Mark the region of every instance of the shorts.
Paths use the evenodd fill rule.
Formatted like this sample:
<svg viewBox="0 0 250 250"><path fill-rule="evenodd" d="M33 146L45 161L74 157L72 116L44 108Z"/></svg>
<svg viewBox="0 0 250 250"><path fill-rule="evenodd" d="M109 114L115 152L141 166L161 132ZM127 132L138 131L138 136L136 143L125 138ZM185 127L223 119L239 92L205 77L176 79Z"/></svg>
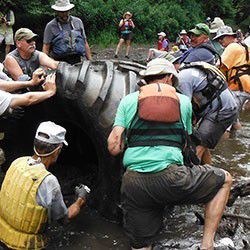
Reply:
<svg viewBox="0 0 250 250"><path fill-rule="evenodd" d="M0 45L3 41L4 40L5 40L5 44L8 45L14 45L13 32L7 32L4 34L1 33L0 36Z"/></svg>
<svg viewBox="0 0 250 250"><path fill-rule="evenodd" d="M217 114L217 112L210 114L206 115L202 120L198 127L197 131L199 138L201 141L201 145L210 149L214 149L218 143L220 139L229 126L234 122L236 117L237 117L237 110L233 110L232 112L232 116L228 118L224 119L218 119L216 118Z"/></svg>
<svg viewBox="0 0 250 250"><path fill-rule="evenodd" d="M124 39L125 41L130 40L132 40L132 32L128 33L121 33L120 35L120 39Z"/></svg>
<svg viewBox="0 0 250 250"><path fill-rule="evenodd" d="M154 55L154 58L165 58L165 56L169 53L167 51L163 51L152 48L150 48L149 51L152 51Z"/></svg>
<svg viewBox="0 0 250 250"><path fill-rule="evenodd" d="M122 180L121 195L123 214L124 229L130 240L131 247L140 248L148 246L151 244L154 238L162 228L163 224L163 213L166 205L195 204L205 204L211 200L217 193L223 185L225 181L225 173L223 170L206 165L200 166L194 166L191 168L184 166L170 165L165 169L157 173L141 173L130 170L127 170L124 175Z"/></svg>

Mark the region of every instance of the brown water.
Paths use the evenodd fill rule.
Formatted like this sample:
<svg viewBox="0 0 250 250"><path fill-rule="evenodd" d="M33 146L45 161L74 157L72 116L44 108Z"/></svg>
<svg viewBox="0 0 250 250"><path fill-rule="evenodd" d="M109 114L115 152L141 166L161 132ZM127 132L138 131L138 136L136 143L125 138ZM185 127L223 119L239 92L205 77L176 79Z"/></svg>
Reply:
<svg viewBox="0 0 250 250"><path fill-rule="evenodd" d="M59 233L60 229L56 227L54 232L58 237L54 241L54 245L48 249L89 249L98 250L113 249L122 250L129 249L128 239L123 232L121 225L115 224L108 221L99 216L96 212L86 208L71 224L64 228L64 232ZM165 224L165 228L159 238L160 238L154 249L194 249L200 241L202 236L202 227L198 222L197 218L194 214L195 210L203 214L203 208L196 206L183 206L176 208L170 212L166 211ZM241 117L243 128L233 138L220 142L213 154L214 165L228 170L234 178L235 182L241 180L250 178L250 113L243 113ZM244 222L240 220L223 220L222 224L227 227L220 227L217 234L216 241L224 237L230 237L233 241L237 249L243 249L243 240L250 243L250 221ZM232 208L227 208L226 213L238 214L250 216L250 197L248 196L237 200ZM233 235L232 231L237 233Z"/></svg>

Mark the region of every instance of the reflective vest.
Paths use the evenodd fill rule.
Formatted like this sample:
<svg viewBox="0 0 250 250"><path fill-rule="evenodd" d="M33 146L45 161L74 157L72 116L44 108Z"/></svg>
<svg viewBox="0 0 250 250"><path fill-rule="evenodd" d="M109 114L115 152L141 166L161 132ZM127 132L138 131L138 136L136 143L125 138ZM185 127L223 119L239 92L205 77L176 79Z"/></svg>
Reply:
<svg viewBox="0 0 250 250"><path fill-rule="evenodd" d="M45 168L43 164L32 165L28 165L28 159L31 157L21 157L13 162L7 172L3 182L0 194L0 241L12 249L41 249L45 248L47 240L44 234L43 235L47 221L47 210L41 206L38 205L36 201L36 195L39 186L45 177L50 174Z"/></svg>
<svg viewBox="0 0 250 250"><path fill-rule="evenodd" d="M128 147L147 146L168 146L177 147L183 150L186 140L184 126L181 119L181 115L179 99L173 87L166 84L153 84L155 83L141 87L140 90L137 112L131 122L127 135L127 143Z"/></svg>

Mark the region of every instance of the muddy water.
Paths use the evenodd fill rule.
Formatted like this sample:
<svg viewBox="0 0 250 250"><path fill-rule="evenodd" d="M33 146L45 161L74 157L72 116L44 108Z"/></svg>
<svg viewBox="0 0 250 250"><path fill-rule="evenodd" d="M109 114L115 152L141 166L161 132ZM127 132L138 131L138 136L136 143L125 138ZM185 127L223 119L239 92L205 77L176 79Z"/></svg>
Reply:
<svg viewBox="0 0 250 250"><path fill-rule="evenodd" d="M129 249L129 245L128 240L123 232L121 225L115 224L105 220L94 211L87 209L81 212L80 216L65 228L63 233L58 226L52 230L58 236L54 240L54 246L51 246L50 249L91 249L95 250L116 249L122 250ZM202 236L202 227L194 213L197 211L203 214L203 208L198 206L182 206L166 211L165 223L165 227L153 249L195 249L199 243ZM221 141L213 153L214 165L221 167L229 171L233 175L235 183L241 180L250 178L250 113L243 113L241 117L243 128L233 137L228 140ZM244 248L244 242L250 242L250 221L246 221L231 219L227 219L222 221L216 237L216 242L225 237L230 237L234 243L237 249L250 249L250 246ZM232 214L237 214L250 216L250 196L242 198L238 198L233 207L227 208L226 212Z"/></svg>

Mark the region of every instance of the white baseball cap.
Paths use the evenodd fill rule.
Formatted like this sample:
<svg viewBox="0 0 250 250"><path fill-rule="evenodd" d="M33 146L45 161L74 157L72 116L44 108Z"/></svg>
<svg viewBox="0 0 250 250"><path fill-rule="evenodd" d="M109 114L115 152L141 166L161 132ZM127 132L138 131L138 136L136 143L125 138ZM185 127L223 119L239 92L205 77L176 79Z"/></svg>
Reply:
<svg viewBox="0 0 250 250"><path fill-rule="evenodd" d="M42 122L37 129L36 133L35 138L41 141L51 144L58 144L63 143L67 146L68 144L66 140L65 139L66 129L61 126L58 125L53 122L49 121L45 121L47 122ZM42 136L42 134L48 135L46 137Z"/></svg>
<svg viewBox="0 0 250 250"><path fill-rule="evenodd" d="M166 33L165 32L161 32L157 34L159 35L157 36L161 36L166 37Z"/></svg>
<svg viewBox="0 0 250 250"><path fill-rule="evenodd" d="M151 60L147 65L147 66L146 70L143 70L138 73L142 76L160 75L167 74L173 74L176 78L177 76L177 72L173 64L169 61L164 58L158 58Z"/></svg>

